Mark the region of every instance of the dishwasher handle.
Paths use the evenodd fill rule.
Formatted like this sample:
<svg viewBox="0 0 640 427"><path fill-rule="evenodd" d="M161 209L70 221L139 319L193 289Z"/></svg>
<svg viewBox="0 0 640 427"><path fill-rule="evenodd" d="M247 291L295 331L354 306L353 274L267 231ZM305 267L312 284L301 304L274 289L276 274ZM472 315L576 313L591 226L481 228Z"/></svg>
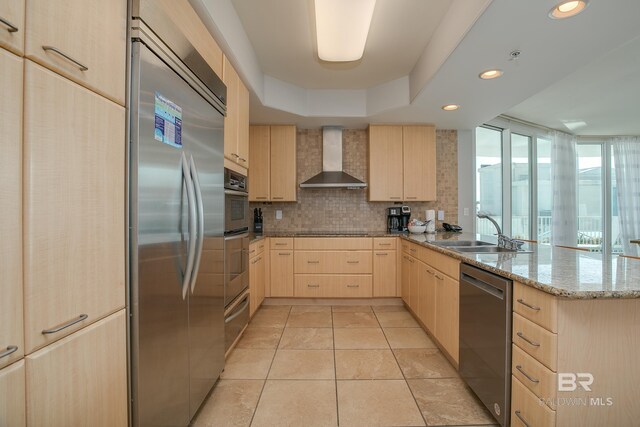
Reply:
<svg viewBox="0 0 640 427"><path fill-rule="evenodd" d="M461 271L461 279L465 282L476 287L485 292L488 293L501 300L504 300L505 296L504 290L496 287L492 285L467 274Z"/></svg>

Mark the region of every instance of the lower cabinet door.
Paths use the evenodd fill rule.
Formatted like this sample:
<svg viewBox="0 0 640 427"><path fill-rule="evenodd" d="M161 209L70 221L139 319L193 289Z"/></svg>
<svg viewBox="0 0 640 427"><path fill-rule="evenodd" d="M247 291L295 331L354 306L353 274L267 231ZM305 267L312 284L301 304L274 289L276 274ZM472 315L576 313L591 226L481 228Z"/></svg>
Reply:
<svg viewBox="0 0 640 427"><path fill-rule="evenodd" d="M393 297L397 296L397 290L396 285L397 277L396 270L397 266L396 259L396 251L374 250L373 255L373 297Z"/></svg>
<svg viewBox="0 0 640 427"><path fill-rule="evenodd" d="M126 320L125 310L121 310L26 357L27 416L28 426L126 426L128 422L127 395Z"/></svg>
<svg viewBox="0 0 640 427"><path fill-rule="evenodd" d="M435 334L437 339L453 359L458 363L459 349L459 282L451 278L436 270L434 275L436 286L436 317Z"/></svg>
<svg viewBox="0 0 640 427"><path fill-rule="evenodd" d="M436 320L436 288L434 270L429 266L423 263L420 263L420 275L418 316L430 332L435 334Z"/></svg>
<svg viewBox="0 0 640 427"><path fill-rule="evenodd" d="M294 263L293 261L294 255L292 250L272 250L270 256L270 281L271 297L293 297L294 293L294 288L293 284L294 278Z"/></svg>
<svg viewBox="0 0 640 427"><path fill-rule="evenodd" d="M0 371L0 426L15 427L25 426L25 365L23 359L1 370Z"/></svg>
<svg viewBox="0 0 640 427"><path fill-rule="evenodd" d="M409 255L403 253L401 261L401 296L404 302L408 305L410 304L411 276L411 266L414 261L412 259Z"/></svg>

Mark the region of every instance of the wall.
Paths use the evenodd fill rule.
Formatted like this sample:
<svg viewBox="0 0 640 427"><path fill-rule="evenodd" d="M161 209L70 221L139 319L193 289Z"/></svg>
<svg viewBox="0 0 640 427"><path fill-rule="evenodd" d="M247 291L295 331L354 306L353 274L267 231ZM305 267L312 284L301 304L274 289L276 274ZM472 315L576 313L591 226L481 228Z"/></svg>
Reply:
<svg viewBox="0 0 640 427"><path fill-rule="evenodd" d="M391 202L367 202L367 190L327 189L303 189L297 188L297 203L251 203L251 208L262 208L264 220L264 231L269 232L279 231L312 232L339 232L344 233L369 231L374 232L386 230L386 208L393 205ZM406 203L412 208L412 217L424 218L424 209L445 210L445 222L457 222L458 212L457 132L453 130L436 130L437 158L437 202ZM298 129L297 134L297 180L298 184L322 171L322 129ZM345 129L343 133L343 167L344 171L366 182L368 181L368 143L367 130L355 129ZM275 220L275 210L282 210L283 216L282 220Z"/></svg>

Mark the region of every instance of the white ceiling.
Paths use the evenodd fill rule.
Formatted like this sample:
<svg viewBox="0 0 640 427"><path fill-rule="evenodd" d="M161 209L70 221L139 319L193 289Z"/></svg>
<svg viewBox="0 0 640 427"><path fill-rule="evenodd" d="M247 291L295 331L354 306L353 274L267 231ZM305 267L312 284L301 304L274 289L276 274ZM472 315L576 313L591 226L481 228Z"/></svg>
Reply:
<svg viewBox="0 0 640 427"><path fill-rule="evenodd" d="M231 0L250 41L264 74L306 89L364 89L408 75L414 66L450 5L451 0L377 0L363 58L356 62L332 63L319 60L316 47L314 4L313 0Z"/></svg>
<svg viewBox="0 0 640 427"><path fill-rule="evenodd" d="M575 133L640 134L637 104L639 87L640 29L640 0L593 0L582 14L566 20L551 20L546 15L558 0L450 0L446 1L378 0L364 58L345 70L331 69L317 60L314 53L312 0L190 0L245 80L252 91L250 119L252 123L294 123L301 127L314 127L331 124L358 127L380 122L433 123L439 128L470 129L503 113L550 127L567 130L561 120L585 121L588 125L575 129ZM496 67L506 71L501 79L483 81L477 77L482 70ZM455 102L462 106L457 112L443 112L440 106ZM523 51L519 60L510 61L509 54L514 48ZM426 14L424 28L416 17ZM425 12L428 3L436 12ZM377 49L383 47L388 50L382 55Z"/></svg>

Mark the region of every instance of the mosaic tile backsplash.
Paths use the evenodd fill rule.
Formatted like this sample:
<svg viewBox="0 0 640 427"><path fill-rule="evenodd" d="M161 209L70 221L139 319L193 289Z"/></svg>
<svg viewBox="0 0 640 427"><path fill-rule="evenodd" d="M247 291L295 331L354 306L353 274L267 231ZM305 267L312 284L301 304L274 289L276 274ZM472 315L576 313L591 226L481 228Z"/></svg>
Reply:
<svg viewBox="0 0 640 427"><path fill-rule="evenodd" d="M345 233L386 231L386 207L394 206L392 202L368 202L366 190L328 189L302 189L297 187L297 202L281 203L251 203L250 208L263 208L264 232L332 232ZM424 218L426 209L445 210L445 222L457 223L458 201L457 164L457 132L453 130L436 130L437 162L437 201L427 202L405 203L412 208L412 217ZM322 129L297 129L297 185L322 171ZM343 134L343 170L361 180L368 182L368 138L366 129L344 129ZM275 210L282 210L282 220L275 220Z"/></svg>

